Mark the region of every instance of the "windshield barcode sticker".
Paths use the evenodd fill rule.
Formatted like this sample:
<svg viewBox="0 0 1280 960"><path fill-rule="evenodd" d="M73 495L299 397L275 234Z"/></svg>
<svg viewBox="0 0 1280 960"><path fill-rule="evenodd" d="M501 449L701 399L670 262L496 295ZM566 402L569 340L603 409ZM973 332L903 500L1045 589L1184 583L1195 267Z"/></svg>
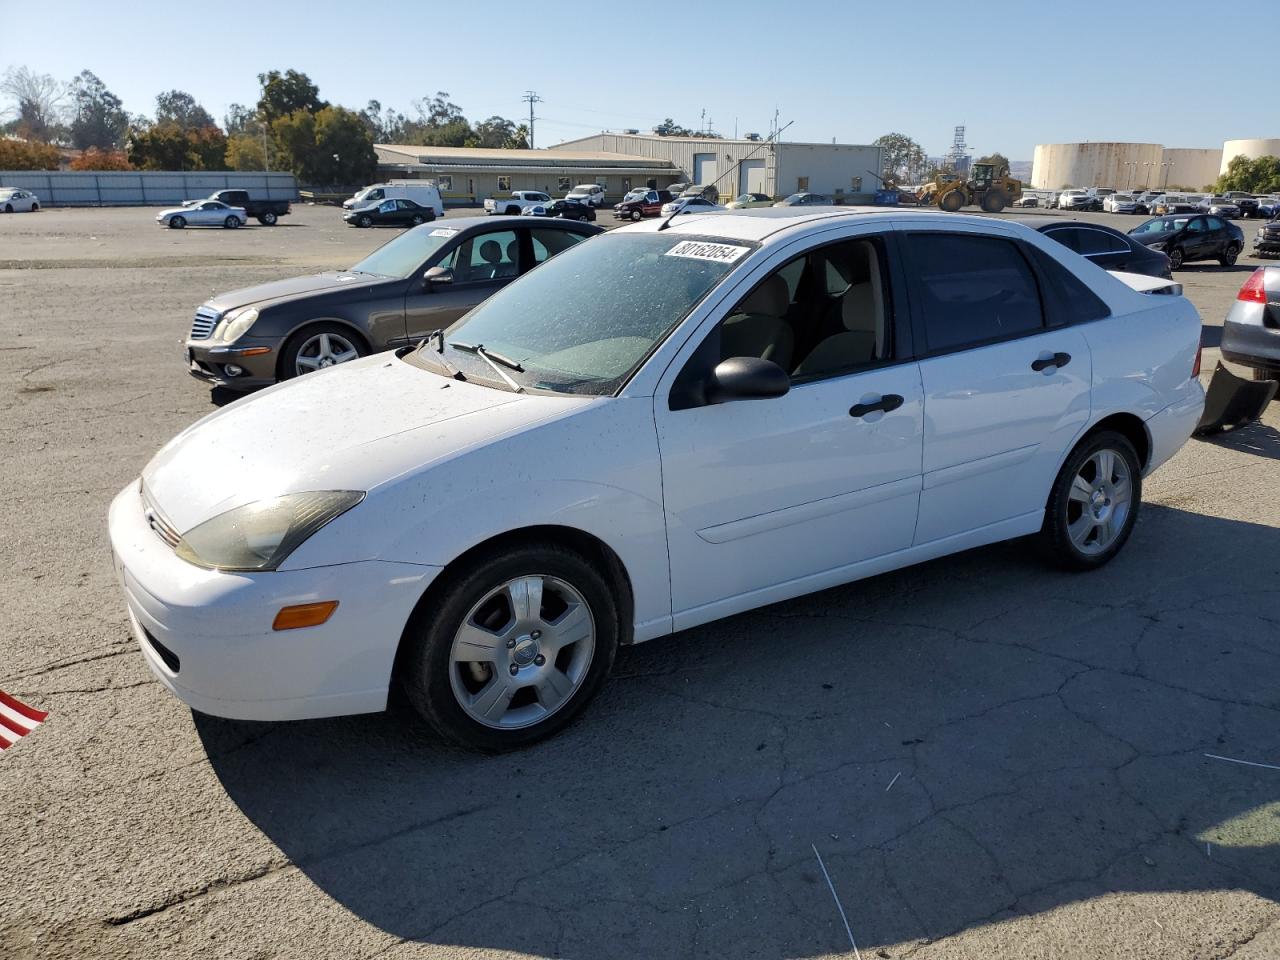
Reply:
<svg viewBox="0 0 1280 960"><path fill-rule="evenodd" d="M431 230L429 235L435 237L451 237L457 234L458 230L449 228L436 228Z"/></svg>
<svg viewBox="0 0 1280 960"><path fill-rule="evenodd" d="M748 247L698 241L684 241L679 243L664 255L727 263L732 263L750 251Z"/></svg>

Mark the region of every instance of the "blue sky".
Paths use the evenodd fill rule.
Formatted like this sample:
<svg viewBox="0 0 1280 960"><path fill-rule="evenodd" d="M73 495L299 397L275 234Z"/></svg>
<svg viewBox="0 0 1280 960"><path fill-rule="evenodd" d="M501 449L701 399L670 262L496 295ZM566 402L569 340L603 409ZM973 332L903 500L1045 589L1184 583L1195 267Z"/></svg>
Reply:
<svg viewBox="0 0 1280 960"><path fill-rule="evenodd" d="M1002 4L857 2L645 4L529 2L439 3L390 1L363 5L329 0L229 0L213 5L138 0L128 5L64 0L37 13L15 0L0 0L0 11L39 29L0 32L0 69L16 63L66 80L88 67L135 113L152 113L156 92L186 89L220 120L229 102L255 103L258 72L292 67L310 75L328 101L359 109L372 97L408 113L411 101L445 89L472 121L495 115L527 117L526 88L541 94L536 135L540 147L606 129L649 128L666 116L695 128L704 109L719 133L768 132L776 106L791 140L867 142L890 130L907 133L936 155L948 148L954 124L967 124L969 145L978 153L1000 150L1012 159L1030 159L1036 142L1131 139L1181 147L1214 147L1227 138L1280 136L1280 109L1246 79L1261 63L1261 52L1237 53L1195 40L1223 30L1240 41L1280 18L1279 0L1233 0L1226 23L1207 20L1203 2L1017 2ZM1188 39L1166 54L1140 49L1154 32ZM1191 53L1210 69L1151 69ZM972 8L1009 22L1008 28L986 26Z"/></svg>

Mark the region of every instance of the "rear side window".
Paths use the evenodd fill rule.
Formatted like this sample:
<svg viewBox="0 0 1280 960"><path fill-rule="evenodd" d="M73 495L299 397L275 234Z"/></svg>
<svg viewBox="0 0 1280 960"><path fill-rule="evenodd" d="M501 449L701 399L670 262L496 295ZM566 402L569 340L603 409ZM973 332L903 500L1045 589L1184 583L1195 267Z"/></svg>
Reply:
<svg viewBox="0 0 1280 960"><path fill-rule="evenodd" d="M1044 318L1036 277L1017 244L1004 239L966 234L938 234L910 233L906 236L914 262L928 353L956 350L1036 332L1043 328Z"/></svg>
<svg viewBox="0 0 1280 960"><path fill-rule="evenodd" d="M1102 230L1094 229L1081 229L1074 232L1078 235L1078 247L1073 248L1085 256L1121 253L1127 253L1129 249L1126 243L1120 239Z"/></svg>
<svg viewBox="0 0 1280 960"><path fill-rule="evenodd" d="M1050 326L1061 326L1101 319L1110 315L1110 309L1088 286L1049 254L1033 247L1025 247L1039 271L1043 282L1047 321Z"/></svg>

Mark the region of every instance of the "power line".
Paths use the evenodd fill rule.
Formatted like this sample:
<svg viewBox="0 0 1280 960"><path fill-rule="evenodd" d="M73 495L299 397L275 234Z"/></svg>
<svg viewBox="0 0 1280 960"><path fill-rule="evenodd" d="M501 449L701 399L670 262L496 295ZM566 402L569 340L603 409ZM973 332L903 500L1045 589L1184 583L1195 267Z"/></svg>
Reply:
<svg viewBox="0 0 1280 960"><path fill-rule="evenodd" d="M535 147L534 136L534 130L535 116L534 112L535 104L539 102L546 102L534 90L526 90L525 94L521 99L529 104L529 145L531 149Z"/></svg>

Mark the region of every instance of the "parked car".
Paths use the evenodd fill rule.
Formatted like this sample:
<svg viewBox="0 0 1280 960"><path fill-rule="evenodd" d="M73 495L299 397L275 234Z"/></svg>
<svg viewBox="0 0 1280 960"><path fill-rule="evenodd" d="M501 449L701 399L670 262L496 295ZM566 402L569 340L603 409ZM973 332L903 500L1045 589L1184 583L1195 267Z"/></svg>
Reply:
<svg viewBox="0 0 1280 960"><path fill-rule="evenodd" d="M605 202L605 188L599 184L593 183L577 185L567 193L565 199L582 202L594 208L602 207Z"/></svg>
<svg viewBox="0 0 1280 960"><path fill-rule="evenodd" d="M1057 209L1060 194L1056 191L1048 190L1043 193L1041 202L1041 206L1047 209Z"/></svg>
<svg viewBox="0 0 1280 960"><path fill-rule="evenodd" d="M1280 255L1280 220L1272 220L1259 226L1255 234L1252 244L1254 255L1261 257L1270 257Z"/></svg>
<svg viewBox="0 0 1280 960"><path fill-rule="evenodd" d="M426 224L401 233L347 271L333 271L263 284L216 295L198 309L184 348L190 375L211 385L246 391L375 352L414 343L446 326L512 280L565 249L601 231L597 226L560 219L495 221L482 216L447 220L447 226Z"/></svg>
<svg viewBox="0 0 1280 960"><path fill-rule="evenodd" d="M353 226L364 228L375 226L415 226L436 220L434 209L420 205L415 200L401 199L385 199L379 203L350 210L343 215L344 221Z"/></svg>
<svg viewBox="0 0 1280 960"><path fill-rule="evenodd" d="M190 226L216 226L231 229L240 228L247 220L247 211L241 207L233 207L218 200L192 200L180 207L163 210L154 217L158 224L175 229L180 229Z"/></svg>
<svg viewBox="0 0 1280 960"><path fill-rule="evenodd" d="M1243 284L1224 322L1221 344L1221 353L1224 359L1252 368L1255 380L1280 379L1280 267L1266 266L1257 268Z"/></svg>
<svg viewBox="0 0 1280 960"><path fill-rule="evenodd" d="M247 217L257 219L262 225L273 226L278 222L278 218L292 213L290 201L253 198L247 190L225 189L212 194L206 199L223 203L229 206L243 209Z"/></svg>
<svg viewBox="0 0 1280 960"><path fill-rule="evenodd" d="M708 200L701 196L682 196L663 205L660 211L660 216L669 216L679 213L703 213L723 211L726 207Z"/></svg>
<svg viewBox="0 0 1280 960"><path fill-rule="evenodd" d="M1236 205L1239 209L1241 218L1248 218L1258 216L1259 201L1254 195L1239 191L1227 191L1222 196Z"/></svg>
<svg viewBox="0 0 1280 960"><path fill-rule="evenodd" d="M677 194L673 194L678 198L687 198L700 197L714 203L718 203L719 199L719 193L718 188L713 185L690 185Z"/></svg>
<svg viewBox="0 0 1280 960"><path fill-rule="evenodd" d="M1192 213L1198 212L1198 201L1194 201L1187 196L1174 194L1163 194L1158 198L1152 211L1155 216L1163 216L1171 214Z"/></svg>
<svg viewBox="0 0 1280 960"><path fill-rule="evenodd" d="M1233 265L1243 247L1243 232L1233 224L1217 216L1200 214L1164 216L1150 220L1130 231L1128 235L1149 248L1163 252L1169 257L1171 270L1178 270L1185 262L1217 259L1223 266Z"/></svg>
<svg viewBox="0 0 1280 960"><path fill-rule="evenodd" d="M1083 189L1070 189L1062 191L1058 199L1058 208L1077 211L1099 211L1103 210L1101 198Z"/></svg>
<svg viewBox="0 0 1280 960"><path fill-rule="evenodd" d="M343 202L342 207L347 210L371 206L388 199L409 199L422 206L431 208L439 218L445 214L442 196L435 181L429 180L400 180L370 185Z"/></svg>
<svg viewBox="0 0 1280 960"><path fill-rule="evenodd" d="M1224 197L1208 197L1196 204L1198 210L1218 216L1229 218L1238 218L1241 212L1238 205Z"/></svg>
<svg viewBox="0 0 1280 960"><path fill-rule="evenodd" d="M1107 270L1139 274L1172 280L1169 258L1162 252L1148 248L1133 238L1108 226L1058 217L1032 217L1020 221L1088 259Z"/></svg>
<svg viewBox="0 0 1280 960"><path fill-rule="evenodd" d="M1009 205L1013 207L1030 208L1035 208L1039 206L1041 198L1034 194L1030 193L1025 193L1020 197Z"/></svg>
<svg viewBox="0 0 1280 960"><path fill-rule="evenodd" d="M831 200L827 196L819 194L806 192L797 192L773 204L774 207L809 206L820 205L831 205Z"/></svg>
<svg viewBox="0 0 1280 960"><path fill-rule="evenodd" d="M575 246L484 302L442 335L394 356L370 357L238 402L182 431L112 502L109 535L132 630L146 664L162 685L198 711L255 721L383 711L392 685L447 739L485 750L521 747L564 728L604 685L618 649L771 603L997 541L1034 535L1054 562L1073 570L1099 569L1123 550L1140 513L1143 480L1184 446L1205 407L1197 372L1202 319L1183 296L1147 297L1019 223L975 216L794 210L791 216L725 215L625 227ZM1176 535L1135 550L1176 549Z"/></svg>
<svg viewBox="0 0 1280 960"><path fill-rule="evenodd" d="M737 196L725 206L728 209L741 209L761 207L768 207L773 205L773 201L771 197L762 193L745 193Z"/></svg>
<svg viewBox="0 0 1280 960"><path fill-rule="evenodd" d="M1155 203L1160 194L1153 191L1144 191L1135 195L1135 213L1146 216L1151 214Z"/></svg>
<svg viewBox="0 0 1280 960"><path fill-rule="evenodd" d="M35 212L40 210L39 197L30 191L20 188L0 188L0 212L6 213L25 212Z"/></svg>
<svg viewBox="0 0 1280 960"><path fill-rule="evenodd" d="M1274 219L1280 216L1280 198L1258 198L1258 215L1270 219Z"/></svg>
<svg viewBox="0 0 1280 960"><path fill-rule="evenodd" d="M678 182L668 185L665 189L675 197L680 196L690 185L688 182Z"/></svg>
<svg viewBox="0 0 1280 960"><path fill-rule="evenodd" d="M666 190L649 190L630 200L625 199L613 207L613 215L615 219L626 219L637 221L646 217L658 216L663 205L674 199L671 193Z"/></svg>
<svg viewBox="0 0 1280 960"><path fill-rule="evenodd" d="M519 190L511 192L510 197L497 199L493 198L484 199L483 207L488 215L520 215L528 207L540 204L549 204L553 200L548 194L538 191Z"/></svg>
<svg viewBox="0 0 1280 960"><path fill-rule="evenodd" d="M1114 193L1103 197L1103 212L1122 214L1133 214L1137 212L1137 203L1134 197L1127 194Z"/></svg>
<svg viewBox="0 0 1280 960"><path fill-rule="evenodd" d="M583 221L596 221L595 207L583 201L567 198L562 200L555 200L548 204L539 204L525 208L522 215L526 216L547 217L555 217Z"/></svg>

